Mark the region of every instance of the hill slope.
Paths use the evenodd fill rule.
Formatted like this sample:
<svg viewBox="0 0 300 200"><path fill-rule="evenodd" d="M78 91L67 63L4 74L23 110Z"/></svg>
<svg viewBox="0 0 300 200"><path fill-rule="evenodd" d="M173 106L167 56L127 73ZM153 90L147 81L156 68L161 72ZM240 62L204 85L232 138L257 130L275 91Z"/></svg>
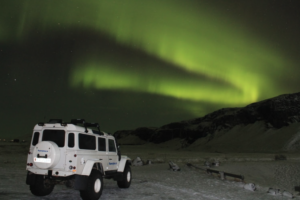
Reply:
<svg viewBox="0 0 300 200"><path fill-rule="evenodd" d="M134 130L128 130L118 131L114 134L119 138L121 143L130 136L132 140L126 140L125 144L140 144L144 142L162 143L177 138L181 138L181 146L191 149L196 149L208 151L224 151L247 152L294 151L300 150L300 130L300 93L287 94L276 97L251 104L241 108L224 108L211 113L199 118L171 123L158 128L141 127Z"/></svg>

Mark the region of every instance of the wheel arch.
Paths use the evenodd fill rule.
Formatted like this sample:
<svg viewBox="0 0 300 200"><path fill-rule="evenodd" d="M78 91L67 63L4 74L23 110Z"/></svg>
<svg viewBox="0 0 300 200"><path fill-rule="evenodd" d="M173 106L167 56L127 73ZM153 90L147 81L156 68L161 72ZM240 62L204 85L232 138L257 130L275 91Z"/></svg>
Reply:
<svg viewBox="0 0 300 200"><path fill-rule="evenodd" d="M88 160L87 162L86 160L85 166L83 170L81 175L88 176L89 176L92 170L95 169L99 171L102 175L105 175L103 167L101 162L93 160Z"/></svg>
<svg viewBox="0 0 300 200"><path fill-rule="evenodd" d="M82 174L78 175L80 174L75 175L75 178L74 189L79 190L86 190L88 181L88 179L93 169L94 169L100 172L103 177L104 173L103 167L101 162L93 160L88 160L87 162L86 160L85 166L82 172Z"/></svg>
<svg viewBox="0 0 300 200"><path fill-rule="evenodd" d="M122 156L121 158L117 172L123 172L126 166L127 165L131 165L131 159L126 156Z"/></svg>

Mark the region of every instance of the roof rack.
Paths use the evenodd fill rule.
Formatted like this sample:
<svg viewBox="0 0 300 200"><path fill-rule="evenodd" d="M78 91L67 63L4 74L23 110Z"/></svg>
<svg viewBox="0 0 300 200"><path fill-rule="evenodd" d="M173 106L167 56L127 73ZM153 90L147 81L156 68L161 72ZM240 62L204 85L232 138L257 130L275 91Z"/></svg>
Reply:
<svg viewBox="0 0 300 200"><path fill-rule="evenodd" d="M63 123L63 120L61 119L51 119L50 118L49 123Z"/></svg>
<svg viewBox="0 0 300 200"><path fill-rule="evenodd" d="M60 119L50 119L48 123L59 123L63 126L66 126L68 124L62 121L64 120ZM46 123L44 122L39 122L38 125L40 126L44 126L47 122Z"/></svg>
<svg viewBox="0 0 300 200"><path fill-rule="evenodd" d="M85 124L85 120L83 119L71 119L71 123L75 125L79 124L83 124L84 125Z"/></svg>
<svg viewBox="0 0 300 200"><path fill-rule="evenodd" d="M98 131L94 131L93 129L93 133L101 135L105 135L100 131L100 127L98 123L85 123L84 126L86 130L86 132L88 132L87 129L87 127L93 127L98 128Z"/></svg>
<svg viewBox="0 0 300 200"><path fill-rule="evenodd" d="M63 126L67 126L67 124L73 124L75 125L82 124L82 125L85 129L86 134L88 132L87 128L90 127L94 127L98 129L96 132L96 130L92 130L93 133L95 134L104 135L104 133L100 131L100 127L98 123L88 123L84 121L86 120L82 119L71 119L71 123L69 122L63 122L63 120L61 119L51 119L50 118L49 123L60 123L62 127ZM39 122L38 124L39 126L43 126L46 124L43 122Z"/></svg>

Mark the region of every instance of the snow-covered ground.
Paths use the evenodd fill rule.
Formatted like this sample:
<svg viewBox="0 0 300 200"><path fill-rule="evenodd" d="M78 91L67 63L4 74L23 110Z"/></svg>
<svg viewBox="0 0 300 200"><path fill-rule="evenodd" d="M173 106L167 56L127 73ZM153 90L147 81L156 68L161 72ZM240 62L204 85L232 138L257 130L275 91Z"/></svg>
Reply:
<svg viewBox="0 0 300 200"><path fill-rule="evenodd" d="M288 189L295 193L293 187L300 184L298 180L300 176L300 162L297 155L287 155L288 161L275 161L271 158L275 155L263 154L231 154L223 155L206 153L202 154L193 152L164 150L152 145L143 145L139 146L122 146L123 153L134 157L137 155L144 159L152 159L156 163L151 165L136 167L132 167L133 177L132 183L130 189L119 189L115 181L109 180L104 180L104 188L103 193L100 199L105 200L119 199L164 200L173 200L181 199L190 200L199 199L208 200L212 199L229 200L267 200L276 199L278 200L290 198L283 196L274 196L267 193L267 189L271 187L283 189ZM29 186L25 184L26 174L25 166L28 148L27 144L0 143L0 199L60 199L80 199L79 191L69 189L61 185L56 186L52 194L45 197L36 197L31 194L29 190ZM213 169L244 175L246 183L253 182L258 185L258 190L255 192L243 189L245 183L227 180L222 180L215 176L208 175L204 171L191 168L185 165L188 160L193 161L196 166L203 167L203 160L215 159L220 158L221 162L221 166ZM179 172L170 171L167 160L176 160L181 169ZM300 199L297 195L296 199Z"/></svg>

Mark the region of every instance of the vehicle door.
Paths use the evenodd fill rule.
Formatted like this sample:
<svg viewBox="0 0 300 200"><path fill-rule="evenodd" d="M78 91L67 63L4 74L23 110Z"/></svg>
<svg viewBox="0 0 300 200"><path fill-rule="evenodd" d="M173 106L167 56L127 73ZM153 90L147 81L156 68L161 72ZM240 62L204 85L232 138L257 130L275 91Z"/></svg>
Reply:
<svg viewBox="0 0 300 200"><path fill-rule="evenodd" d="M116 144L114 139L110 138L108 138L108 167L110 169L107 169L111 171L113 170L117 170L118 168L118 158Z"/></svg>
<svg viewBox="0 0 300 200"><path fill-rule="evenodd" d="M106 138L98 137L98 151L99 159L101 162L104 169L105 170L109 170L108 163L107 147L106 142Z"/></svg>
<svg viewBox="0 0 300 200"><path fill-rule="evenodd" d="M67 139L67 135L65 130L61 129L44 129L42 137L42 141L51 141L55 143L56 143L59 148L60 152L60 159L56 166L52 167L54 168L59 169L64 169L65 165L66 148L65 147Z"/></svg>

